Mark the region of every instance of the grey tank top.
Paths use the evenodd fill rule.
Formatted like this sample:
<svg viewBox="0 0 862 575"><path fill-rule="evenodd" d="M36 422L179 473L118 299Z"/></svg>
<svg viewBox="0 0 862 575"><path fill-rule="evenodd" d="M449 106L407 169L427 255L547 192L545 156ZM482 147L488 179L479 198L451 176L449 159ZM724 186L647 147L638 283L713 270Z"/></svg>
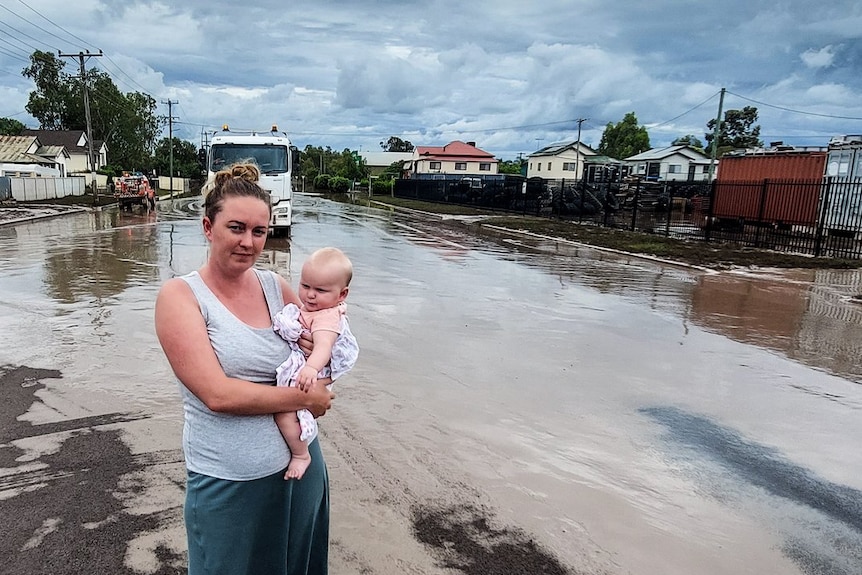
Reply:
<svg viewBox="0 0 862 575"><path fill-rule="evenodd" d="M183 446L187 468L194 472L222 479L243 481L261 478L283 470L289 462L290 452L271 415L248 416L217 413L210 410L180 382L179 386L184 406ZM199 304L213 348L226 375L264 385L274 385L276 369L289 354L289 344L271 328L254 328L237 319L213 294L196 271L181 277L191 288ZM254 269L261 283L271 317L283 308L283 297L277 275L272 272Z"/></svg>

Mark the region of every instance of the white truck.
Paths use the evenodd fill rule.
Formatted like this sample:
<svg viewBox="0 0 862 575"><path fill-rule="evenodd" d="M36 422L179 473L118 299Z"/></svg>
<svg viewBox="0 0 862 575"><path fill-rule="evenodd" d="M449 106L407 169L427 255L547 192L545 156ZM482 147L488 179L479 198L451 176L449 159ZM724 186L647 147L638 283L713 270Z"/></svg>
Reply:
<svg viewBox="0 0 862 575"><path fill-rule="evenodd" d="M251 161L257 164L261 172L260 185L270 193L272 205L272 218L270 224L270 234L290 236L292 213L292 178L293 170L299 164L299 150L292 145L287 134L279 131L276 124L267 132L232 132L226 124L222 130L213 133L207 157L207 174L209 182L219 170L239 161Z"/></svg>

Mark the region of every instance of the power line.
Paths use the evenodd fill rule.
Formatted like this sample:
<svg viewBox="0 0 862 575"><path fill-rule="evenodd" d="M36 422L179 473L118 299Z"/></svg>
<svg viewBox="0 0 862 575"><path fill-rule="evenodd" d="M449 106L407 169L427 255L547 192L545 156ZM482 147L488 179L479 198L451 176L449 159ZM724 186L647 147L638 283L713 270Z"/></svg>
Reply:
<svg viewBox="0 0 862 575"><path fill-rule="evenodd" d="M834 119L855 120L862 120L862 117L843 116L837 115L819 113L797 110L782 106L775 105L759 101L728 91L727 93L742 99L759 105L794 113L805 115L828 118Z"/></svg>
<svg viewBox="0 0 862 575"><path fill-rule="evenodd" d="M100 54L79 52L78 54L67 54L59 53L59 57L67 57L78 58L80 67L80 76L82 81L85 110L88 146L91 173L93 177L92 183L93 203L96 204L97 200L97 190L95 177L96 165L93 148L92 128L88 87L85 66L85 58L96 57L102 56L101 51Z"/></svg>
<svg viewBox="0 0 862 575"><path fill-rule="evenodd" d="M700 103L675 117L660 123L650 125L649 128L654 128L659 127L663 125L668 124L684 116L698 108L704 105L711 100L721 92L716 92Z"/></svg>
<svg viewBox="0 0 862 575"><path fill-rule="evenodd" d="M168 106L169 137L169 149L170 155L169 159L170 183L170 198L173 199L173 161L174 157L173 152L174 145L173 140L173 123L172 106L175 104L179 104L179 102L174 102L169 99L165 102Z"/></svg>
<svg viewBox="0 0 862 575"><path fill-rule="evenodd" d="M95 49L95 47L79 37L54 22L33 8L22 0L17 1L45 20L67 34L71 37L81 42L85 45ZM66 40L50 32L39 27L39 29L65 42Z"/></svg>
<svg viewBox="0 0 862 575"><path fill-rule="evenodd" d="M4 48L0 48L0 52L15 59L20 60L26 62L28 61L26 57L19 55L21 54L16 54ZM1 38L0 37L0 41L10 44Z"/></svg>
<svg viewBox="0 0 862 575"><path fill-rule="evenodd" d="M140 85L135 79L130 76L124 71L122 67L115 63L110 57L106 55L106 59L114 66L115 66L117 70L127 78L134 84L140 88L141 88L142 92L143 93L151 97L153 97L147 90L147 89ZM112 76L116 77L116 74L112 74Z"/></svg>
<svg viewBox="0 0 862 575"><path fill-rule="evenodd" d="M57 24L22 0L17 0L31 11L71 37L89 47L94 49L98 49L94 45L90 43ZM4 6L0 6L5 10L23 20L32 26L61 41L68 42L68 40L61 37L16 13ZM103 54L106 59L124 76L130 80L133 84L142 90L144 94L154 97L148 91L124 71L122 67L118 65L108 56ZM117 79L117 72L112 72L103 66L103 69L113 77ZM37 42L41 41L23 32L18 32ZM29 44L26 44L34 51L39 49ZM0 22L10 28L7 24Z"/></svg>
<svg viewBox="0 0 862 575"><path fill-rule="evenodd" d="M31 36L25 32L17 30L10 25L0 20L0 24L1 24L10 30L28 38L38 43L43 43L39 40ZM11 34L10 33L10 37L23 44L35 51L44 51L22 40ZM8 9L1 5L0 4L0 8Z"/></svg>
<svg viewBox="0 0 862 575"><path fill-rule="evenodd" d="M26 60L30 55L17 45L10 42L4 38L0 38L0 41L9 46L13 49L18 51L21 54L17 55L13 56L20 59L24 59ZM11 52L10 55L14 55Z"/></svg>

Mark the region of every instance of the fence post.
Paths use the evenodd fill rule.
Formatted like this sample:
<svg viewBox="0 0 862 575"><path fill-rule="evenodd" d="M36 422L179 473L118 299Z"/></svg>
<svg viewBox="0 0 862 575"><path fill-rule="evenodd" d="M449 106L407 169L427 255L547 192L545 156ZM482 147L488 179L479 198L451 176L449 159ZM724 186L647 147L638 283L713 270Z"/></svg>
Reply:
<svg viewBox="0 0 862 575"><path fill-rule="evenodd" d="M667 197L668 205L665 234L666 237L669 237L669 232L672 214L673 208L673 201L672 194L668 194L668 183L666 180L663 184L663 194Z"/></svg>
<svg viewBox="0 0 862 575"><path fill-rule="evenodd" d="M815 235L815 257L820 257L823 253L823 241L825 225L826 225L827 213L833 180L833 176L829 176L824 179L821 185L820 204L819 209L818 220Z"/></svg>
<svg viewBox="0 0 862 575"><path fill-rule="evenodd" d="M754 246L758 249L760 246L760 241L762 225L769 180L764 178L761 188L761 194L758 212L757 223Z"/></svg>
<svg viewBox="0 0 862 575"><path fill-rule="evenodd" d="M707 212L704 230L704 239L708 244L711 240L711 233L714 222L714 207L717 194L717 180L713 179L710 183Z"/></svg>
<svg viewBox="0 0 862 575"><path fill-rule="evenodd" d="M610 207L610 203L611 187L610 178L606 178L606 191L602 202L603 214L603 218L602 223L603 227L608 227L608 219Z"/></svg>
<svg viewBox="0 0 862 575"><path fill-rule="evenodd" d="M640 192L641 186L641 182L639 179L635 187L635 192L632 213L632 218L630 228L631 232L636 230L636 224L639 202Z"/></svg>

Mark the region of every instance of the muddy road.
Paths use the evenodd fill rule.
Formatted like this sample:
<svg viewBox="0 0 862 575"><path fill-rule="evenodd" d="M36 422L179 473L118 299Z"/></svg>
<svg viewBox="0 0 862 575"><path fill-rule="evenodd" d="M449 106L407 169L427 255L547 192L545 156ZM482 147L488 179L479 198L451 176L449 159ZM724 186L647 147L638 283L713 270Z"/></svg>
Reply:
<svg viewBox="0 0 862 575"><path fill-rule="evenodd" d="M348 301L352 327L363 349L358 367L337 384L336 406L322 421L322 445L332 477L332 574L466 573L737 574L862 574L862 308L849 299L862 291L860 271L746 271L707 273L554 241L503 233L478 237L442 228L434 220L305 197L297 200L294 238L270 241L260 263L295 280L304 257L323 245L339 245L354 261L355 275ZM178 391L152 331L152 305L162 281L197 268L207 256L196 201L162 202L154 214L122 214L113 210L0 226L0 383L4 399L0 415L0 573L183 573L181 411Z"/></svg>

